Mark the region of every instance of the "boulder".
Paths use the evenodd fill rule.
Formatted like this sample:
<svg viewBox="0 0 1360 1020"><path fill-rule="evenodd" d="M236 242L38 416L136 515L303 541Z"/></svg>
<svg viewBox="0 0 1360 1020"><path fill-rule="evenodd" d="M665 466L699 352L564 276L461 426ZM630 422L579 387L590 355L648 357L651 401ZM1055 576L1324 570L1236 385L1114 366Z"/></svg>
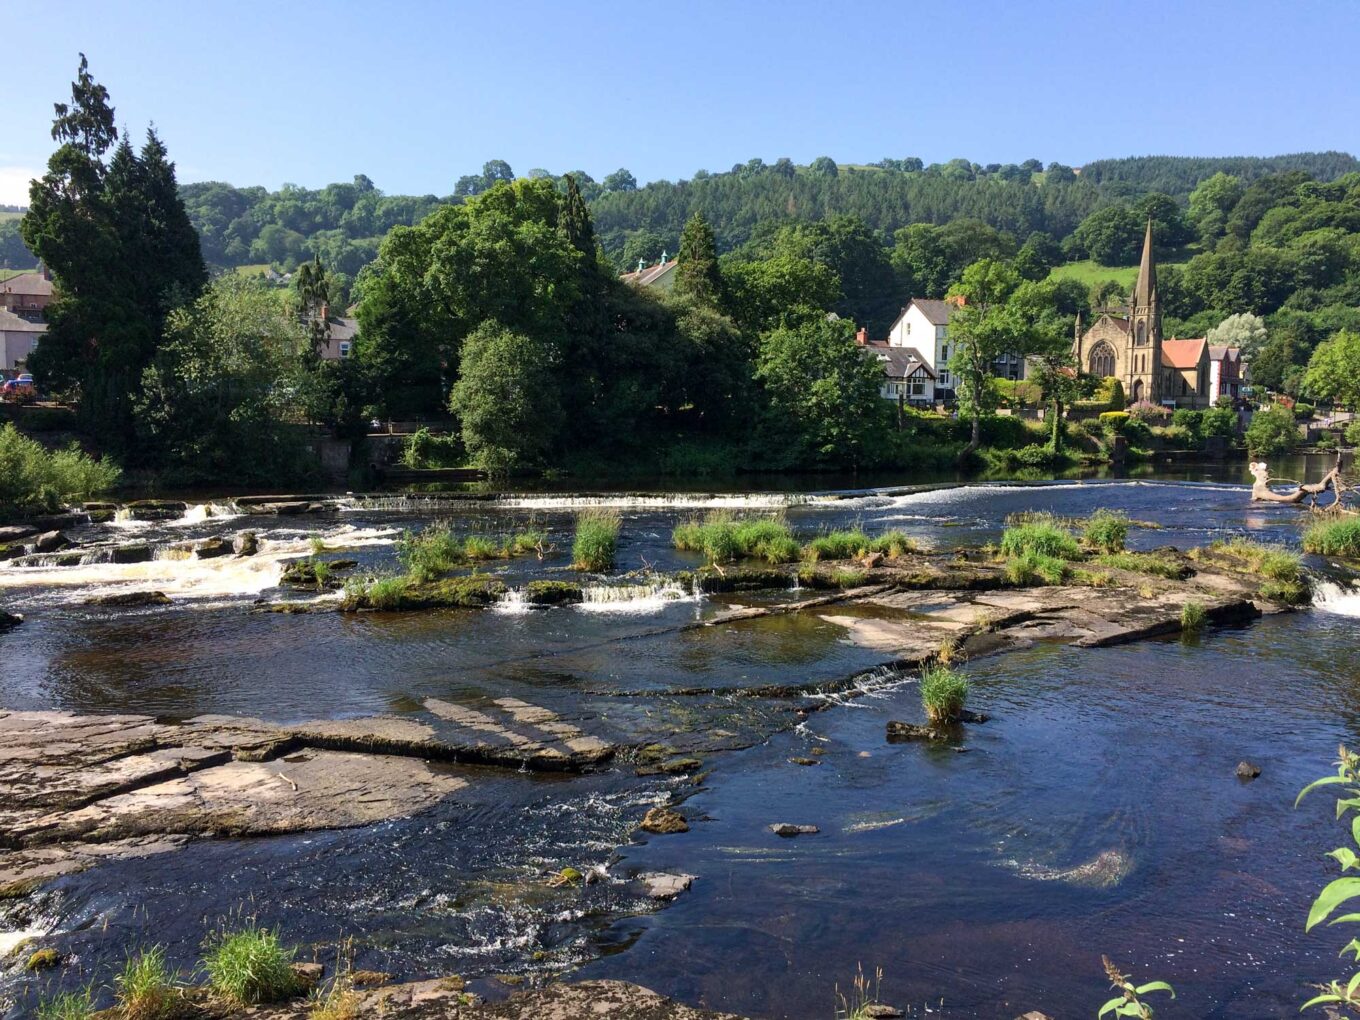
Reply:
<svg viewBox="0 0 1360 1020"><path fill-rule="evenodd" d="M23 617L19 615L0 610L0 634L16 627L23 622Z"/></svg>
<svg viewBox="0 0 1360 1020"><path fill-rule="evenodd" d="M199 560L216 558L233 554L234 550L232 542L220 537L213 537L200 542L193 548L194 556Z"/></svg>
<svg viewBox="0 0 1360 1020"><path fill-rule="evenodd" d="M172 600L161 591L142 591L124 592L100 596L95 596L84 600L83 604L88 606L111 607L123 608L170 604Z"/></svg>
<svg viewBox="0 0 1360 1020"><path fill-rule="evenodd" d="M670 901L689 889L695 877L687 874L645 873L637 876L638 880L642 883L649 898L657 900Z"/></svg>
<svg viewBox="0 0 1360 1020"><path fill-rule="evenodd" d="M40 553L53 552L68 548L73 544L61 531L49 531L37 536L33 543L34 551Z"/></svg>
<svg viewBox="0 0 1360 1020"><path fill-rule="evenodd" d="M904 1011L890 1005L883 1003L874 1002L863 1005L859 1010L857 1015L868 1020L896 1020L905 1016Z"/></svg>
<svg viewBox="0 0 1360 1020"><path fill-rule="evenodd" d="M690 827L684 816L673 810L665 807L658 806L649 809L639 827L643 831L655 834L671 834L687 832Z"/></svg>
<svg viewBox="0 0 1360 1020"><path fill-rule="evenodd" d="M24 555L26 551L24 546L19 541L7 544L0 544L0 561L4 561L18 558Z"/></svg>
<svg viewBox="0 0 1360 1020"><path fill-rule="evenodd" d="M248 531L238 534L233 540L232 545L234 554L239 557L253 556L259 552L259 543L257 534L253 531Z"/></svg>
<svg viewBox="0 0 1360 1020"><path fill-rule="evenodd" d="M817 826L786 823L775 823L770 825L770 830L775 834L782 837L789 838L804 835L818 834L820 830Z"/></svg>
<svg viewBox="0 0 1360 1020"><path fill-rule="evenodd" d="M121 512L129 519L144 521L157 521L178 519L186 513L188 505L183 501L141 500L124 505Z"/></svg>
<svg viewBox="0 0 1360 1020"><path fill-rule="evenodd" d="M312 962L295 962L290 965L301 991L309 991L319 985L326 971L323 964Z"/></svg>
<svg viewBox="0 0 1360 1020"><path fill-rule="evenodd" d="M900 721L889 721L886 728L888 741L893 743L920 740L935 741L940 741L948 739L950 734L943 730L927 725L907 723Z"/></svg>
<svg viewBox="0 0 1360 1020"><path fill-rule="evenodd" d="M1261 773L1261 768L1253 763L1242 761L1236 767L1235 773L1238 778L1245 781L1255 780Z"/></svg>
<svg viewBox="0 0 1360 1020"><path fill-rule="evenodd" d="M153 550L150 545L142 543L115 547L111 554L111 562L117 564L130 564L150 561L153 557Z"/></svg>
<svg viewBox="0 0 1360 1020"><path fill-rule="evenodd" d="M30 525L11 525L0 527L0 544L7 544L31 537L38 533L38 529Z"/></svg>

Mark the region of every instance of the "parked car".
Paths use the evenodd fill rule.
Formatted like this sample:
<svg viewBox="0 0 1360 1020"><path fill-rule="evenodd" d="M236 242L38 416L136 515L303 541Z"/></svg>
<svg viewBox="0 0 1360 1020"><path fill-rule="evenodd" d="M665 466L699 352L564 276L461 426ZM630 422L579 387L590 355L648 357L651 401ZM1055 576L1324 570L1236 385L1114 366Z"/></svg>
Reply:
<svg viewBox="0 0 1360 1020"><path fill-rule="evenodd" d="M0 386L0 398L8 400L30 400L36 397L37 393L32 374L25 373L18 376L4 381Z"/></svg>

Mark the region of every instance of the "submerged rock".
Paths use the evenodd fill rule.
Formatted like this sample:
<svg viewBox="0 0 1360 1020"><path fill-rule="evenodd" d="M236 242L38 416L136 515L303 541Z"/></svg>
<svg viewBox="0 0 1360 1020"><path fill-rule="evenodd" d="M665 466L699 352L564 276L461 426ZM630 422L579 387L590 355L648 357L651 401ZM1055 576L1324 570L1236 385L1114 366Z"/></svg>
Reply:
<svg viewBox="0 0 1360 1020"><path fill-rule="evenodd" d="M664 807L658 806L652 808L647 812L639 826L641 830L655 834L673 834L687 832L690 827L685 817L674 810Z"/></svg>
<svg viewBox="0 0 1360 1020"><path fill-rule="evenodd" d="M143 543L115 547L110 553L110 562L117 564L128 564L146 562L152 560L154 554L151 546Z"/></svg>
<svg viewBox="0 0 1360 1020"><path fill-rule="evenodd" d="M92 597L84 600L83 604L90 606L128 608L170 604L172 600L161 591L133 591Z"/></svg>
<svg viewBox="0 0 1360 1020"><path fill-rule="evenodd" d="M1253 763L1242 761L1237 766L1235 772L1237 778L1248 781L1253 780L1261 775L1261 768Z"/></svg>
<svg viewBox="0 0 1360 1020"><path fill-rule="evenodd" d="M1057 881L1090 888L1108 888L1119 884L1133 871L1133 861L1122 849L1105 850L1091 860L1073 867L1059 868L1036 865L1020 866L1020 874L1027 878L1043 881Z"/></svg>
<svg viewBox="0 0 1360 1020"><path fill-rule="evenodd" d="M694 876L686 874L656 873L645 873L637 876L638 881L642 883L649 898L666 901L672 900L690 888L694 880Z"/></svg>
<svg viewBox="0 0 1360 1020"><path fill-rule="evenodd" d="M801 835L811 835L820 833L819 827L812 825L805 825L786 823L776 823L770 825L770 830L776 835L787 838L795 837Z"/></svg>

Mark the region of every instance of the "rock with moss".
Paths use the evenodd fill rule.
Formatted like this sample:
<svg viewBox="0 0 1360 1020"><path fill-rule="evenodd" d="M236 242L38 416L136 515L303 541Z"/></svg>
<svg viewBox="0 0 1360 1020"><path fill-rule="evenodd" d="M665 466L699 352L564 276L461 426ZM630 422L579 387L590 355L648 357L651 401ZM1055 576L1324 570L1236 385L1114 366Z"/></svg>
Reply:
<svg viewBox="0 0 1360 1020"><path fill-rule="evenodd" d="M491 575L474 574L422 583L414 582L407 578L387 579L348 592L344 604L345 610L376 609L387 611L408 611L449 608L487 608L502 599L508 590L503 581Z"/></svg>
<svg viewBox="0 0 1360 1020"><path fill-rule="evenodd" d="M126 504L121 511L128 519L143 521L158 521L178 519L184 515L189 507L183 501L141 500Z"/></svg>
<svg viewBox="0 0 1360 1020"><path fill-rule="evenodd" d="M529 583L525 588L525 599L529 604L539 606L549 606L581 603L584 599L583 589L580 585L565 581L537 580Z"/></svg>
<svg viewBox="0 0 1360 1020"><path fill-rule="evenodd" d="M649 809L639 827L643 831L655 834L675 834L689 831L689 824L684 816L669 808L658 806Z"/></svg>
<svg viewBox="0 0 1360 1020"><path fill-rule="evenodd" d="M50 947L45 947L36 950L30 954L25 964L25 969L32 972L54 969L61 964L62 960L61 954L55 949Z"/></svg>
<svg viewBox="0 0 1360 1020"><path fill-rule="evenodd" d="M792 588L797 577L789 570L754 567L725 568L705 567L695 574L700 590L709 593L721 593Z"/></svg>
<svg viewBox="0 0 1360 1020"><path fill-rule="evenodd" d="M172 600L161 591L144 591L122 592L88 598L82 604L89 606L116 608L128 608L170 604Z"/></svg>

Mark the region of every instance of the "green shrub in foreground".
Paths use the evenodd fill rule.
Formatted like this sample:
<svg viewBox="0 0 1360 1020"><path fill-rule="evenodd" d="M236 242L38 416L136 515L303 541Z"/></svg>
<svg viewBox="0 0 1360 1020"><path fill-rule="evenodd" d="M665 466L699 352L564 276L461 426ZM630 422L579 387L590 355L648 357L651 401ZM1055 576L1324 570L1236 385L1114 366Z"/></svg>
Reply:
<svg viewBox="0 0 1360 1020"><path fill-rule="evenodd" d="M166 961L164 949L158 945L128 958L121 973L115 980L120 1020L170 1020L179 1014L183 1002Z"/></svg>
<svg viewBox="0 0 1360 1020"><path fill-rule="evenodd" d="M28 514L56 511L63 500L81 500L112 488L119 481L120 471L112 462L90 458L73 445L65 450L50 452L40 444L20 433L10 422L0 429L0 514Z"/></svg>
<svg viewBox="0 0 1360 1020"><path fill-rule="evenodd" d="M1309 526L1303 535L1302 542L1303 547L1307 552L1325 555L1352 558L1360 558L1360 518L1349 517L1339 519L1318 521Z"/></svg>
<svg viewBox="0 0 1360 1020"><path fill-rule="evenodd" d="M1071 534L1054 524L1040 521L1007 528L1002 536L1001 550L1004 555L1015 556L1030 552L1066 560L1080 559L1080 548Z"/></svg>
<svg viewBox="0 0 1360 1020"><path fill-rule="evenodd" d="M299 984L291 966L296 950L283 947L274 932L252 925L242 930L220 934L210 944L203 962L212 990L237 1005L253 1005L281 1001L297 993Z"/></svg>
<svg viewBox="0 0 1360 1020"><path fill-rule="evenodd" d="M1093 548L1103 552L1111 553L1123 551L1129 528L1129 520L1126 514L1105 509L1099 509L1088 518L1084 526L1083 536L1088 544Z"/></svg>
<svg viewBox="0 0 1360 1020"><path fill-rule="evenodd" d="M610 570L614 565L619 531L621 522L618 513L607 510L587 510L578 514L573 545L573 567L578 570L600 573Z"/></svg>
<svg viewBox="0 0 1360 1020"><path fill-rule="evenodd" d="M1068 578L1069 570L1067 562L1056 557L1047 555L1031 549L1011 557L1005 564L1006 577L1011 584L1019 586L1052 585L1062 584Z"/></svg>
<svg viewBox="0 0 1360 1020"><path fill-rule="evenodd" d="M935 725L957 721L965 706L969 690L969 686L966 676L937 661L922 672L920 683L922 702L928 720Z"/></svg>

